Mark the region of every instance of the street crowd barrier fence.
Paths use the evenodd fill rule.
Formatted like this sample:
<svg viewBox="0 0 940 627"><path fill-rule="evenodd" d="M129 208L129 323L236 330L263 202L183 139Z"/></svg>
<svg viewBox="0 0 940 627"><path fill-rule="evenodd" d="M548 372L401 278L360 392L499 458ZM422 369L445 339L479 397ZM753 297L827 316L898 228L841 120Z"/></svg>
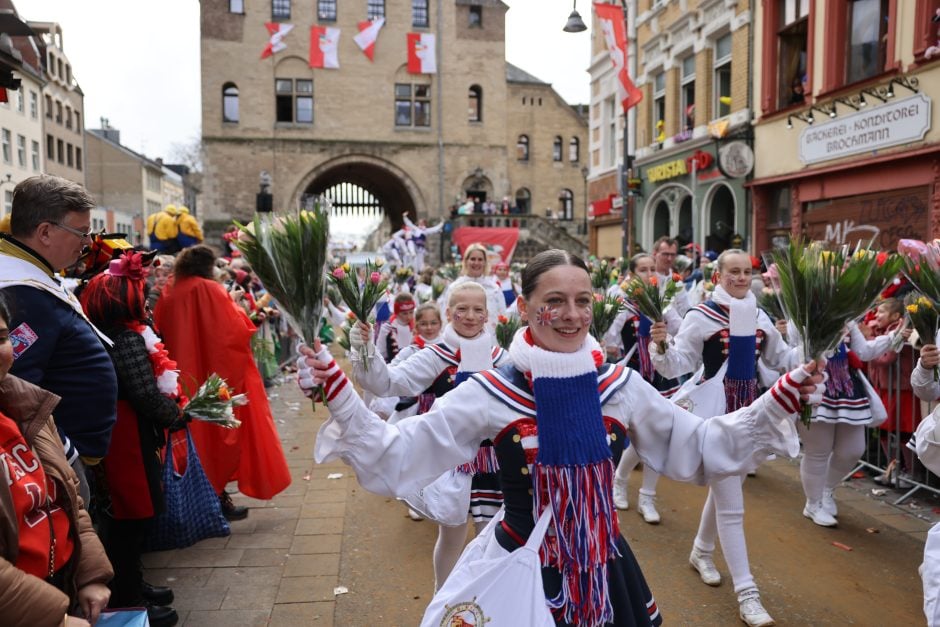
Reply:
<svg viewBox="0 0 940 627"><path fill-rule="evenodd" d="M858 472L866 469L875 473L876 482L903 492L892 504L899 505L923 489L940 496L940 478L921 464L915 453L906 446L913 432L902 431L904 423L913 424L912 431L919 425L918 415L927 417L936 407L936 402L923 402L916 398L905 408L902 399L902 378L901 353L887 368L888 387L884 400L890 416L884 427L866 427L866 451L856 467L843 480L848 480ZM905 410L910 415L911 421L902 420L902 414ZM891 421L892 412L896 419ZM910 388L908 380L906 387Z"/></svg>

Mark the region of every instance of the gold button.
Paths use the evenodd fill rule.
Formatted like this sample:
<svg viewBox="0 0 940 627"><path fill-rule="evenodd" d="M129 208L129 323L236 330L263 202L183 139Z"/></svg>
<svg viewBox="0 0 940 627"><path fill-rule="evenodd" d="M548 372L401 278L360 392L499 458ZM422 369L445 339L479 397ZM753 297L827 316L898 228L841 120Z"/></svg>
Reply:
<svg viewBox="0 0 940 627"><path fill-rule="evenodd" d="M521 474L526 475L530 474L529 473L529 469L526 467L522 467L521 472Z"/></svg>
<svg viewBox="0 0 940 627"><path fill-rule="evenodd" d="M528 493L529 495L533 495L534 493L533 489L529 488L531 489L528 489Z"/></svg>
<svg viewBox="0 0 940 627"><path fill-rule="evenodd" d="M521 437L519 434L515 434L513 437L513 441L517 443L521 441Z"/></svg>
<svg viewBox="0 0 940 627"><path fill-rule="evenodd" d="M610 437L612 441L616 441L617 439L617 435L616 433L612 433L611 432Z"/></svg>

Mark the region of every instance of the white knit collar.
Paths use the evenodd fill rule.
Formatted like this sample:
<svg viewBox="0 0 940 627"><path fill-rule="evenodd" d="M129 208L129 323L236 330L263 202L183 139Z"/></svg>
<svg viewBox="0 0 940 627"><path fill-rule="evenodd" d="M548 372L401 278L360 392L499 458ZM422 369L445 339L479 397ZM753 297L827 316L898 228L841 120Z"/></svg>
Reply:
<svg viewBox="0 0 940 627"><path fill-rule="evenodd" d="M729 309L729 333L734 336L755 336L757 325L757 307L756 298L750 289L743 298L737 298L730 295L721 285L717 285L712 296L713 301Z"/></svg>
<svg viewBox="0 0 940 627"><path fill-rule="evenodd" d="M548 351L537 346L533 342L528 328L521 328L515 335L509 349L509 356L515 367L523 372L530 372L533 379L541 377L558 378L574 376L590 372L596 372L598 365L597 359L601 352L600 345L591 335L587 335L581 347L573 353L563 353Z"/></svg>
<svg viewBox="0 0 940 627"><path fill-rule="evenodd" d="M457 369L462 372L479 372L493 367L492 354L495 340L491 334L484 329L481 333L471 339L459 335L449 322L441 334L444 343L451 349L460 354L460 363Z"/></svg>

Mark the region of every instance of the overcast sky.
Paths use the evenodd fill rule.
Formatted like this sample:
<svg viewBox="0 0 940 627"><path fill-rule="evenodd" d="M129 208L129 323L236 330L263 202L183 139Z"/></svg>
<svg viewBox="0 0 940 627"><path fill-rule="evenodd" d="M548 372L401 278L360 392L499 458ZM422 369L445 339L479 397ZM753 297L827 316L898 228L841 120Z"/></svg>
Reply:
<svg viewBox="0 0 940 627"><path fill-rule="evenodd" d="M85 119L87 127L98 128L101 116L109 119L111 125L121 131L122 144L152 157L171 157L173 144L185 144L200 134L199 0L163 0L155 4L138 0L13 0L23 20L56 21L63 27L65 52L85 95ZM507 14L507 60L543 80L550 82L569 103L588 102L589 33L565 34L562 30L572 6L569 0L503 0L511 7ZM590 3L580 0L579 9L589 26ZM298 0L313 5L314 0Z"/></svg>

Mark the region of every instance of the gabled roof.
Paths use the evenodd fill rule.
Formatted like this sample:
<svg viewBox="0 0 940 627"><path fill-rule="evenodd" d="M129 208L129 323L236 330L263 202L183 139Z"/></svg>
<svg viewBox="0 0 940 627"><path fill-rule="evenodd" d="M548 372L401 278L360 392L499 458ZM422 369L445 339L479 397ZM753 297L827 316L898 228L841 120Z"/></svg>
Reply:
<svg viewBox="0 0 940 627"><path fill-rule="evenodd" d="M86 132L93 135L102 141L114 147L137 160L143 165L158 170L162 172L163 166L152 159L134 151L120 143L114 141L106 137L104 133L105 129L86 129Z"/></svg>
<svg viewBox="0 0 940 627"><path fill-rule="evenodd" d="M551 85L548 83L541 80L518 67L506 61L506 77L507 81L517 83L522 83L542 85Z"/></svg>

